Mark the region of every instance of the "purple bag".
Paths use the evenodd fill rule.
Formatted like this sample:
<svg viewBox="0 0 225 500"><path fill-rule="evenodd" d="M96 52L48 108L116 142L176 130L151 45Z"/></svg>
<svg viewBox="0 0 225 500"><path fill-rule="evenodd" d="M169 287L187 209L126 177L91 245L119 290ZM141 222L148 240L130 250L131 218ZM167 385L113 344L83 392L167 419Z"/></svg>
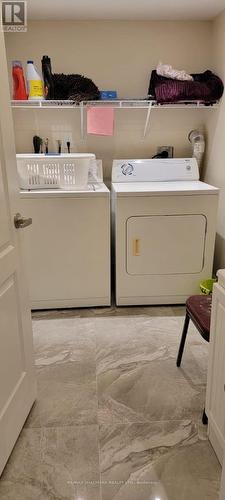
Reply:
<svg viewBox="0 0 225 500"><path fill-rule="evenodd" d="M208 70L200 74L192 74L193 81L181 81L168 78L157 75L156 70L153 70L151 76L148 93L154 97L159 103L174 103L180 101L185 101L198 100L207 104L212 104L222 97L224 89L223 81L219 77Z"/></svg>

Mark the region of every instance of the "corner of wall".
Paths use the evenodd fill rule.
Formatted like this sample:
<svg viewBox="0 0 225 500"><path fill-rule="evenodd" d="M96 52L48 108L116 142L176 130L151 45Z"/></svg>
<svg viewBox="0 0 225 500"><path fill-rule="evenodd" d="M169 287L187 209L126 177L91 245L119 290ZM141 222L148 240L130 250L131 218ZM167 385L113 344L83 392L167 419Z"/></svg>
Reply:
<svg viewBox="0 0 225 500"><path fill-rule="evenodd" d="M210 113L207 119L206 126L208 143L207 147L205 171L205 181L215 185L220 189L216 243L215 254L215 270L221 268L225 268L225 220L224 216L225 212L225 141L225 94L220 102L219 109ZM219 75L225 83L225 10L213 21L212 28L212 70Z"/></svg>

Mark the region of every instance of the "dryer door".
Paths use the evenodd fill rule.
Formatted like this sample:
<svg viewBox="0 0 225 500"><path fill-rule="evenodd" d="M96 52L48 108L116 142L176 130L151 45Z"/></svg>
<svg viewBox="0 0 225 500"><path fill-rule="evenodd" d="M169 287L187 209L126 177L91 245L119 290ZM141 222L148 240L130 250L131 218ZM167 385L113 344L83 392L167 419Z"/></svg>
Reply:
<svg viewBox="0 0 225 500"><path fill-rule="evenodd" d="M204 262L205 239L207 222L205 216L199 214L195 215L178 215L148 216L130 217L127 221L127 273L131 275L160 275L200 273L203 270Z"/></svg>

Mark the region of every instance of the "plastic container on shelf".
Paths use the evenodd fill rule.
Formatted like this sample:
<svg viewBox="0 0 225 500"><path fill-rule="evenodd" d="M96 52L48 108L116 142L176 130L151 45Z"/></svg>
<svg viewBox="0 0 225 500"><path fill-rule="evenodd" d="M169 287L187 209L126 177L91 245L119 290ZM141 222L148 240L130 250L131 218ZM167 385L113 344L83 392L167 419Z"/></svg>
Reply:
<svg viewBox="0 0 225 500"><path fill-rule="evenodd" d="M37 154L17 154L17 167L20 187L27 190L44 189L54 189L59 188L66 190L78 190L85 189L88 184L89 171L91 167L92 163L95 159L95 155L87 153L76 153L72 154L51 155Z"/></svg>
<svg viewBox="0 0 225 500"><path fill-rule="evenodd" d="M205 295L209 295L211 294L213 290L213 286L217 281L217 279L210 278L206 280L205 280L200 283L200 287L201 293Z"/></svg>
<svg viewBox="0 0 225 500"><path fill-rule="evenodd" d="M50 58L46 55L44 55L42 59L42 71L44 83L44 88L45 98L48 100L53 100L54 98L54 86L53 79L52 75L51 62Z"/></svg>
<svg viewBox="0 0 225 500"><path fill-rule="evenodd" d="M16 100L27 100L27 93L24 75L23 69L21 61L15 60L16 61L12 61L12 68L13 88L13 99Z"/></svg>
<svg viewBox="0 0 225 500"><path fill-rule="evenodd" d="M44 90L43 81L37 70L34 65L33 61L28 59L27 64L27 69L26 74L28 89L28 99L31 100L44 100Z"/></svg>

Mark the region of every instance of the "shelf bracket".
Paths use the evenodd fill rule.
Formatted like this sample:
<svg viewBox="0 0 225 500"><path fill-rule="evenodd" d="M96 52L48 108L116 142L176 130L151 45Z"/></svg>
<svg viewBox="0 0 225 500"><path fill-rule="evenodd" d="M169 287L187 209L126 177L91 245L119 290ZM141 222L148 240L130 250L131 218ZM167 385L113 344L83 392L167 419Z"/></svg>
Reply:
<svg viewBox="0 0 225 500"><path fill-rule="evenodd" d="M80 103L80 119L81 133L81 137L83 140L84 136L84 105L82 100Z"/></svg>
<svg viewBox="0 0 225 500"><path fill-rule="evenodd" d="M151 109L152 111L152 106L153 102L151 101L149 101L149 104L146 117L145 125L144 129L143 138L145 138L147 131L150 119Z"/></svg>

